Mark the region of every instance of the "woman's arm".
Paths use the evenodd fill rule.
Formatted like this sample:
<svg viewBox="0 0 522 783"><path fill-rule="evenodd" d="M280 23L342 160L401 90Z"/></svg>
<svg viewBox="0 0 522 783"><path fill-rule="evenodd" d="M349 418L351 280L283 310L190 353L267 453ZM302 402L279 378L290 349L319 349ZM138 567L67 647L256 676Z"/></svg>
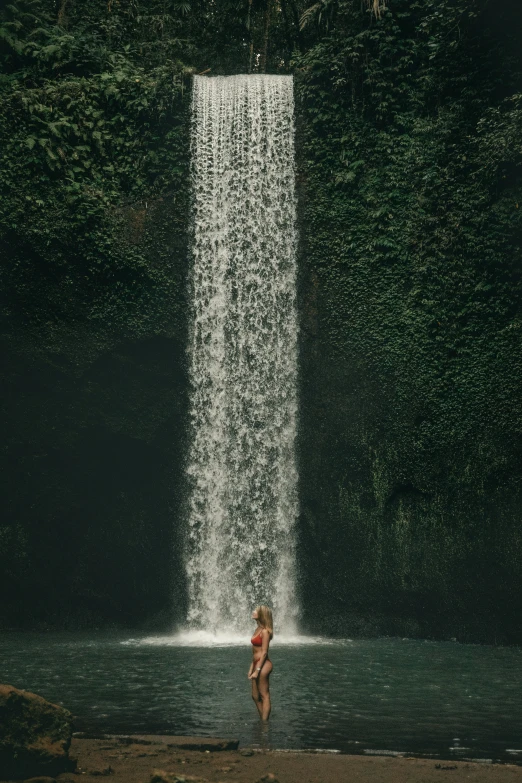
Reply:
<svg viewBox="0 0 522 783"><path fill-rule="evenodd" d="M262 667L267 658L268 654L268 650L270 638L269 630L263 629L261 632L262 637L261 658L257 661L255 666L255 670L252 675L252 678L257 678Z"/></svg>

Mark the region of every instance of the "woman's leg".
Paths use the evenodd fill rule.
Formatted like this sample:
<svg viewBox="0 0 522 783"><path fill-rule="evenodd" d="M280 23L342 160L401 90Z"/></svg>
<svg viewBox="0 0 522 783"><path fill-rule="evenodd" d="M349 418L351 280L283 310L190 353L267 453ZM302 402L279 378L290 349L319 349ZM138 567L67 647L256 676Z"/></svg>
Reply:
<svg viewBox="0 0 522 783"><path fill-rule="evenodd" d="M273 668L272 663L268 660L266 660L261 671L259 672L258 683L258 690L261 700L262 707L259 711L261 717L264 721L268 721L271 710L271 705L269 689L269 676Z"/></svg>
<svg viewBox="0 0 522 783"><path fill-rule="evenodd" d="M251 679L252 687L252 699L254 700L257 709L259 713L260 717L262 717L262 702L258 686L258 679Z"/></svg>

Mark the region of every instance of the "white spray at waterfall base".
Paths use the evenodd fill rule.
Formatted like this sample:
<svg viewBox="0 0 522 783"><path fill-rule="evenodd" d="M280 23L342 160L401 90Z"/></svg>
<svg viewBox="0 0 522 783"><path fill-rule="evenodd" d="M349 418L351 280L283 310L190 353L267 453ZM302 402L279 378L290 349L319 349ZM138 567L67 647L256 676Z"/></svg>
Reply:
<svg viewBox="0 0 522 783"><path fill-rule="evenodd" d="M249 633L252 627L250 613L257 604L266 603L273 607L276 633L294 634L297 612L295 589L295 523L298 510L295 450L297 404L296 221L292 76L251 75L227 77L194 77L192 109L193 238L192 243L192 325L190 345L191 440L187 466L189 497L186 567L189 597L188 627L194 631Z"/></svg>

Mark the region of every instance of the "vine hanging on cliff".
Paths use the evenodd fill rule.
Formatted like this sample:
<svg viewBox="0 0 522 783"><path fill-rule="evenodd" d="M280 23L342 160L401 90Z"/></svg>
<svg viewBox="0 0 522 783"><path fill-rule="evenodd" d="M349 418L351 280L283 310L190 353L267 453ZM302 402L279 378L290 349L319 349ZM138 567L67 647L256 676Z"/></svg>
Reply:
<svg viewBox="0 0 522 783"><path fill-rule="evenodd" d="M372 12L376 18L380 19L382 10L386 7L386 0L366 0L368 7Z"/></svg>
<svg viewBox="0 0 522 783"><path fill-rule="evenodd" d="M335 19L335 14L339 7L339 0L320 0L303 11L299 21L299 28L301 31L313 21L319 27L324 27L327 31ZM382 11L386 8L386 0L365 0L368 9L373 14L376 19L380 19L382 15Z"/></svg>

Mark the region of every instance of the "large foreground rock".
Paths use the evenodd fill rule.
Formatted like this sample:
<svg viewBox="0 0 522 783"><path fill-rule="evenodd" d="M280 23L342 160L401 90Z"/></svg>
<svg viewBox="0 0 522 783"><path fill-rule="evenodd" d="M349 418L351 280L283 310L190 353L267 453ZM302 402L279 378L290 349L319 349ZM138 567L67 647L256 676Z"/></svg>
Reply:
<svg viewBox="0 0 522 783"><path fill-rule="evenodd" d="M8 685L0 685L0 779L26 778L39 775L53 776L75 768L75 763L68 756L72 733L72 717L71 713L33 693L22 691Z"/></svg>

